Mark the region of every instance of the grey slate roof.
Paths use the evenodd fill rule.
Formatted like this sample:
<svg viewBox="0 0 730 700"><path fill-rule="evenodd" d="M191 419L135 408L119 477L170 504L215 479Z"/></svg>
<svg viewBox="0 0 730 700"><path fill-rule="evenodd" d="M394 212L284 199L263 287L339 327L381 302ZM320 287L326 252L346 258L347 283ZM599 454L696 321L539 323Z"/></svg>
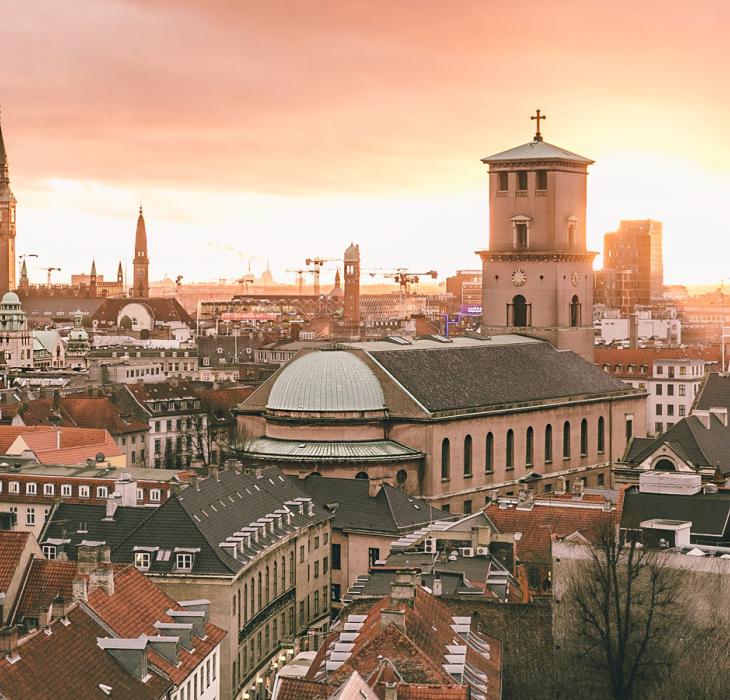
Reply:
<svg viewBox="0 0 730 700"><path fill-rule="evenodd" d="M727 408L730 412L730 374L709 373L706 377L700 390L695 400L693 408L701 410L708 410L711 408Z"/></svg>
<svg viewBox="0 0 730 700"><path fill-rule="evenodd" d="M247 454L252 458L272 462L278 461L291 462L294 458L299 462L313 461L318 462L358 462L412 460L425 456L420 452L391 440L349 441L333 441L329 442L319 441L284 440L265 437L252 439L246 447Z"/></svg>
<svg viewBox="0 0 730 700"><path fill-rule="evenodd" d="M428 410L433 412L492 407L570 397L630 393L634 390L572 352L558 351L547 343L528 342L523 344L500 345L482 344L470 347L445 346L440 349L381 351L369 353L387 372Z"/></svg>
<svg viewBox="0 0 730 700"><path fill-rule="evenodd" d="M555 160L582 163L587 165L593 163L594 161L544 141L533 141L502 152L483 158L481 162L488 163L493 163L517 161L531 161Z"/></svg>
<svg viewBox="0 0 730 700"><path fill-rule="evenodd" d="M254 556L283 536L309 524L323 521L331 517L330 513L315 505L311 517L305 507L301 515L297 507L284 505L296 499L311 500L276 468L261 470L260 476L227 470L220 471L218 480L211 476L199 481L199 489L191 486L182 489L179 496L172 495L158 508L118 508L113 521L105 521L105 506L69 505L64 504L53 514L41 538L60 537L64 529L62 520L72 513L73 521L85 522L87 533L82 535L66 533L72 540L68 557L76 558L75 546L83 539L107 542L111 546L112 561L133 563L136 548L154 548L149 574L165 574L175 572L175 548L195 550L192 574L234 575ZM220 544L259 519L281 509L292 511L290 525L284 519L281 526L261 536L234 559Z"/></svg>
<svg viewBox="0 0 730 700"><path fill-rule="evenodd" d="M452 517L451 515L436 508L429 508L429 504L386 483L375 497L369 496L369 481L364 479L333 478L311 475L303 479L291 478L296 485L322 507L330 507L337 504L332 510L334 514L332 525L335 529L346 529L368 531L397 536L401 533L410 531L435 520Z"/></svg>
<svg viewBox="0 0 730 700"><path fill-rule="evenodd" d="M648 443L644 442L634 450L630 448L624 461L631 466L637 466L655 452L665 443L695 466L716 469L723 475L730 474L730 427L725 425L715 416L710 416L710 429L707 429L697 416L691 415L680 420L664 433Z"/></svg>
<svg viewBox="0 0 730 700"><path fill-rule="evenodd" d="M698 493L690 496L670 494L640 493L637 487L630 487L625 493L620 526L624 529L639 529L642 521L657 518L692 522L691 531L691 541L696 542L698 537L705 540L709 537L713 544L730 543L730 491L721 491L714 493Z"/></svg>
<svg viewBox="0 0 730 700"><path fill-rule="evenodd" d="M294 359L277 375L268 398L267 408L274 410L316 412L349 412L383 410L384 398L381 386L374 374L361 359L349 352L341 350L323 350L308 353Z"/></svg>

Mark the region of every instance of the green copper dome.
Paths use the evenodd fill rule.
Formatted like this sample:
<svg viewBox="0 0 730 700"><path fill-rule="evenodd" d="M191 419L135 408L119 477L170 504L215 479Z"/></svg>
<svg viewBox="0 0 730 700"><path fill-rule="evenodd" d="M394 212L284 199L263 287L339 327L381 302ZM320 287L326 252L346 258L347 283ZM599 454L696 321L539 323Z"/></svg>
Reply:
<svg viewBox="0 0 730 700"><path fill-rule="evenodd" d="M381 411L385 409L384 395L378 379L366 364L352 353L342 350L313 351L296 358L286 365L276 379L269 395L267 408L271 410L305 412L348 412Z"/></svg>

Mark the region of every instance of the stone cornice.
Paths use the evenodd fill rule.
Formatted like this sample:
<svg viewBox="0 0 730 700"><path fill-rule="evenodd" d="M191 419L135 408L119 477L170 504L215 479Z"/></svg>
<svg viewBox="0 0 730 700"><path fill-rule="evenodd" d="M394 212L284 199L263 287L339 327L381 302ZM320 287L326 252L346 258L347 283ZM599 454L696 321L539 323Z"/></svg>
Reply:
<svg viewBox="0 0 730 700"><path fill-rule="evenodd" d="M559 251L531 251L527 250L517 251L498 251L482 250L476 252L484 262L577 262L592 263L594 258L599 253L591 251L581 252Z"/></svg>

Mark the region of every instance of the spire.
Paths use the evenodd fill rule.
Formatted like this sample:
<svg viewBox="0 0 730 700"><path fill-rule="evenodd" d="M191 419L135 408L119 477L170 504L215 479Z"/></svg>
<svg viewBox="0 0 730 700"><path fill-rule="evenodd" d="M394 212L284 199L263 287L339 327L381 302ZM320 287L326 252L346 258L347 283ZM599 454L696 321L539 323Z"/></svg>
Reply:
<svg viewBox="0 0 730 700"><path fill-rule="evenodd" d="M142 206L140 205L135 238L135 257L147 257L147 238L146 229Z"/></svg>
<svg viewBox="0 0 730 700"><path fill-rule="evenodd" d="M120 260L118 265L117 276L117 282L121 284L123 283L123 278L124 276L122 264L121 260Z"/></svg>
<svg viewBox="0 0 730 700"><path fill-rule="evenodd" d="M92 277L96 277L97 274L96 269L95 263L95 259L93 259L92 262L91 270L90 275Z"/></svg>
<svg viewBox="0 0 730 700"><path fill-rule="evenodd" d="M340 272L339 268L337 268L335 278L335 287L339 287L340 285L341 278L340 277Z"/></svg>
<svg viewBox="0 0 730 700"><path fill-rule="evenodd" d="M1 114L0 117L0 195L4 194L13 197L9 187L10 180L9 179L9 168L7 154L4 142L2 131Z"/></svg>
<svg viewBox="0 0 730 700"><path fill-rule="evenodd" d="M21 270L21 279L27 278L28 275L27 270L26 260L24 258L23 260Z"/></svg>

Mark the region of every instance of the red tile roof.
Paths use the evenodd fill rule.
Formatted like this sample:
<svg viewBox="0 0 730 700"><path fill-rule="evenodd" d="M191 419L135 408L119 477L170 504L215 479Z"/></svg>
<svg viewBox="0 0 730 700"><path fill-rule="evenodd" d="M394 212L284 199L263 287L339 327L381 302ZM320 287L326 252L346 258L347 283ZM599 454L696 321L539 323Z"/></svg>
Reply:
<svg viewBox="0 0 730 700"><path fill-rule="evenodd" d="M18 437L22 437L27 446L31 449L41 463L70 464L80 464L95 457L98 453L103 453L107 458L124 454L109 433L103 429L69 428L57 428L50 426L0 426L0 453L6 453Z"/></svg>
<svg viewBox="0 0 730 700"><path fill-rule="evenodd" d="M0 696L9 700L59 700L63 698L78 700L97 700L106 697L99 685L111 686L113 698L133 698L137 700L159 700L165 697L171 684L158 673L152 672L146 682L142 682L122 667L112 656L97 645L97 637L109 637L107 630L97 623L77 604L67 614L69 625L57 620L50 627L51 634L39 631L22 640L19 649L19 659L12 663L6 659L0 659Z"/></svg>
<svg viewBox="0 0 730 700"><path fill-rule="evenodd" d="M21 556L27 544L30 534L29 532L9 531L4 530L0 532L0 592L6 592L20 562Z"/></svg>
<svg viewBox="0 0 730 700"><path fill-rule="evenodd" d="M174 622L173 618L166 614L167 609L184 610L182 606L130 564L119 568L115 567L114 576L114 594L109 596L100 588L93 588L88 595L88 605L120 637L136 638L143 634L153 636L160 633L154 626L155 622ZM206 636L203 640L196 638L193 652L188 652L180 646L179 655L180 665L175 666L160 655L150 651L150 659L154 658L155 664L162 670L177 684L183 682L194 669L208 656L224 637L227 632L211 623L207 623L205 627Z"/></svg>
<svg viewBox="0 0 730 700"><path fill-rule="evenodd" d="M656 361L679 359L701 359L708 363L718 363L720 359L720 351L719 346L691 346L684 348L625 348L603 347L598 346L594 350L594 363L600 366L605 365L610 365L609 374L629 378L638 378L652 376L652 363ZM643 374L639 370L642 365L646 365L647 369ZM631 364L635 368L634 372L629 373L628 368ZM618 371L615 370L616 365L621 365L622 369Z"/></svg>
<svg viewBox="0 0 730 700"><path fill-rule="evenodd" d="M21 619L27 617L36 618L42 612L46 611L55 597L60 596L68 601L72 600L72 584L74 579L78 578L76 562L57 560L50 560L35 558L31 563L28 573L15 610L15 619Z"/></svg>
<svg viewBox="0 0 730 700"><path fill-rule="evenodd" d="M500 533L521 533L520 539L516 543L517 557L524 562L541 565L548 565L551 560L551 540L553 536L563 538L577 532L591 541L600 537L604 527L617 523L615 510L608 512L596 507L598 501L585 494L581 501L573 500L571 496L553 498L554 503L550 505L535 504L531 510L518 509L513 505L507 508L501 508L495 503L485 507L484 512ZM598 496L599 502L604 500Z"/></svg>

